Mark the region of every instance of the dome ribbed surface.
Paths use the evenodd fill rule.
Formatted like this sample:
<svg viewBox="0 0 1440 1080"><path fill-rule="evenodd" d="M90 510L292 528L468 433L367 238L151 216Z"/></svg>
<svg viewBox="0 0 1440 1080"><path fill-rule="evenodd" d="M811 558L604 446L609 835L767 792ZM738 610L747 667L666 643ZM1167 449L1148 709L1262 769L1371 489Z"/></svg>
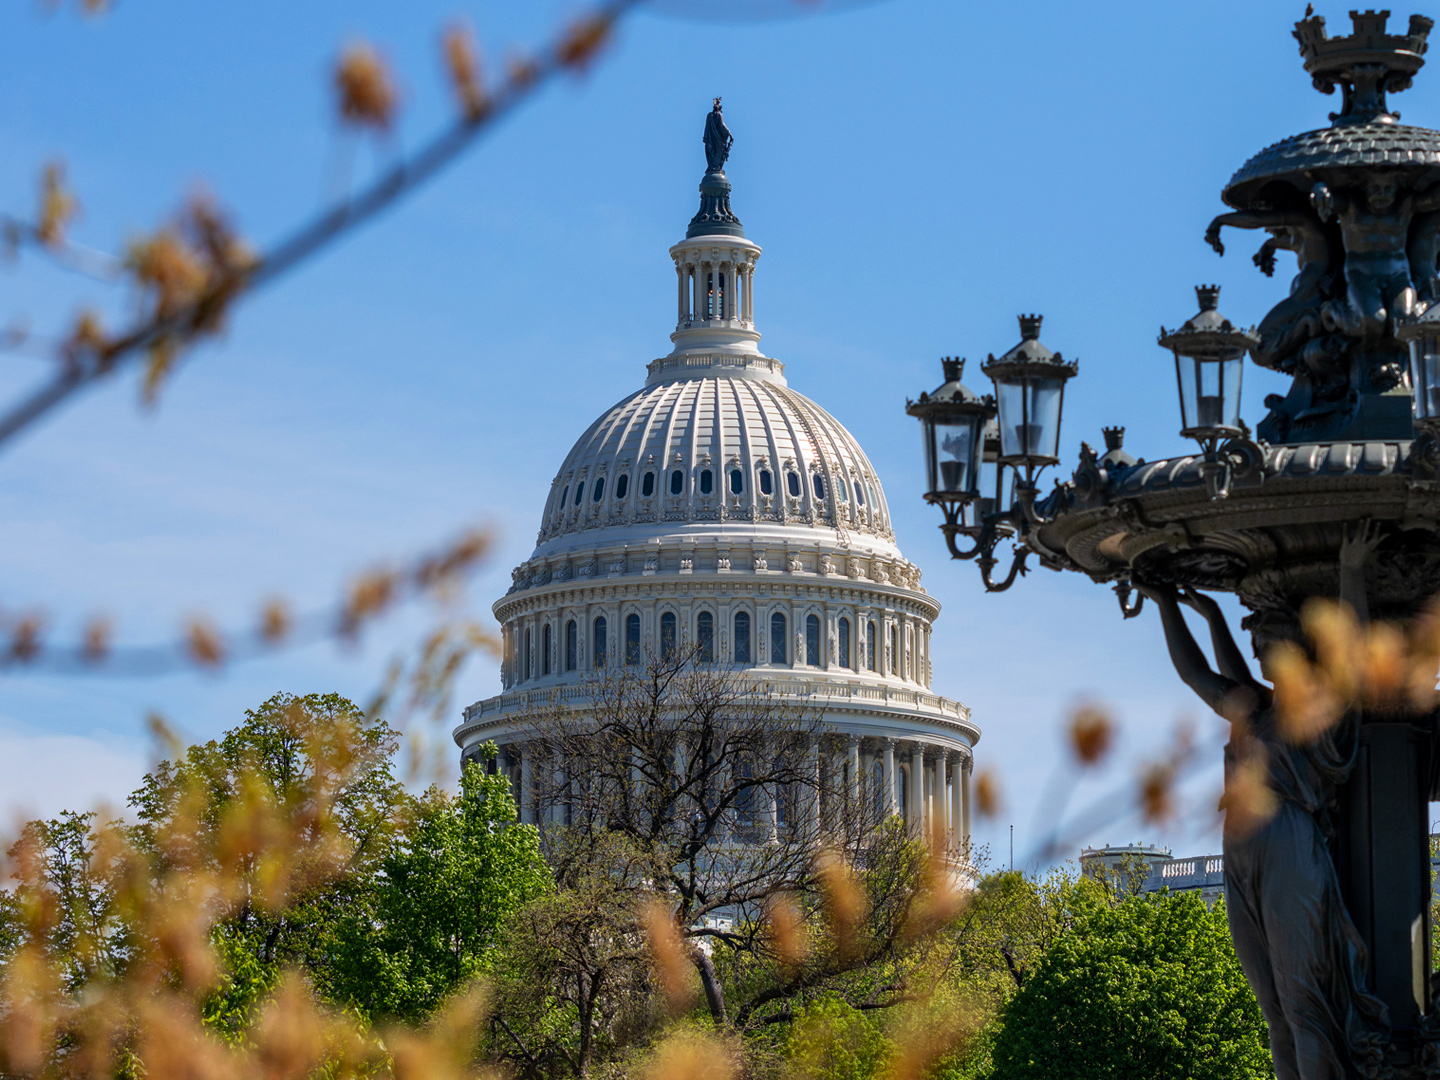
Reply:
<svg viewBox="0 0 1440 1080"><path fill-rule="evenodd" d="M1240 186L1320 167L1332 168L1365 165L1411 166L1415 167L1440 166L1440 131L1396 124L1371 123L1321 129L1296 135L1271 145L1249 159L1230 179L1222 196L1234 206L1231 194Z"/></svg>
<svg viewBox="0 0 1440 1080"><path fill-rule="evenodd" d="M653 521L658 536L688 523L749 524L769 522L798 528L863 533L891 542L893 533L881 486L871 465L853 436L825 410L781 382L716 374L650 385L623 399L592 424L568 454L553 483L538 539L542 548L553 551L559 538L584 532L591 543L597 530L620 529L633 534L637 527Z"/></svg>

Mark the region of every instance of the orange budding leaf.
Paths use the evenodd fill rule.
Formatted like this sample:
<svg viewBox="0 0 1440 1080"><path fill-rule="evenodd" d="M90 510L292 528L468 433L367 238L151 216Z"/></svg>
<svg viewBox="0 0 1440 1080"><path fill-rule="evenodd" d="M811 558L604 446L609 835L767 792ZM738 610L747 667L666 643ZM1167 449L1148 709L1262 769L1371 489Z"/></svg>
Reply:
<svg viewBox="0 0 1440 1080"><path fill-rule="evenodd" d="M767 906L770 943L783 965L791 969L798 968L804 960L806 949L805 937L800 912L792 897L785 895L773 896Z"/></svg>
<svg viewBox="0 0 1440 1080"><path fill-rule="evenodd" d="M1162 823L1170 818L1174 812L1173 797L1174 770L1172 766L1161 763L1150 766L1141 777L1139 796L1143 817L1149 823Z"/></svg>
<svg viewBox="0 0 1440 1080"><path fill-rule="evenodd" d="M816 857L815 868L825 913L828 919L837 951L842 958L852 956L858 945L858 933L869 910L869 902L851 870L840 853L833 850L822 850Z"/></svg>
<svg viewBox="0 0 1440 1080"><path fill-rule="evenodd" d="M1242 839L1251 835L1272 818L1278 809L1278 799L1269 782L1263 744L1254 743L1255 750L1238 761L1228 772L1220 805L1225 814L1224 830L1227 838Z"/></svg>
<svg viewBox="0 0 1440 1080"><path fill-rule="evenodd" d="M974 794L976 811L981 817L988 818L994 817L1000 810L1002 803L1001 794L998 780L993 772L987 769L979 773L975 778Z"/></svg>
<svg viewBox="0 0 1440 1080"><path fill-rule="evenodd" d="M196 617L187 624L185 632L185 645L190 656L197 664L210 667L217 666L223 662L225 655L225 648L223 640L219 632L212 623L202 617Z"/></svg>
<svg viewBox="0 0 1440 1080"><path fill-rule="evenodd" d="M269 600L262 609L260 624L260 636L267 644L279 644L289 635L293 620L288 606L285 601L277 598Z"/></svg>
<svg viewBox="0 0 1440 1080"><path fill-rule="evenodd" d="M42 174L40 208L35 234L44 245L54 248L62 245L66 227L79 212L79 203L65 183L65 167L60 161L46 164Z"/></svg>
<svg viewBox="0 0 1440 1080"><path fill-rule="evenodd" d="M483 116L487 110L488 103L481 79L479 57L473 30L466 25L456 24L447 29L443 39L443 54L452 85L466 118L473 122Z"/></svg>
<svg viewBox="0 0 1440 1080"><path fill-rule="evenodd" d="M1399 629L1389 623L1377 622L1370 625L1365 636L1363 677L1364 699L1368 705L1384 709L1395 709L1403 703L1409 681L1409 661L1405 639Z"/></svg>
<svg viewBox="0 0 1440 1080"><path fill-rule="evenodd" d="M1069 729L1071 747L1081 764L1087 766L1098 763L1107 755L1113 744L1114 727L1109 717L1097 708L1088 706L1078 709L1072 718Z"/></svg>
<svg viewBox="0 0 1440 1080"><path fill-rule="evenodd" d="M352 583L342 619L342 632L353 635L365 620L384 610L394 600L396 589L396 576L390 571L375 571L361 577Z"/></svg>
<svg viewBox="0 0 1440 1080"><path fill-rule="evenodd" d="M606 15L597 15L579 21L571 26L560 46L558 53L561 63L568 67L583 68L591 61L608 39L612 28L612 18Z"/></svg>
<svg viewBox="0 0 1440 1080"><path fill-rule="evenodd" d="M673 1013L678 1014L688 1007L692 995L690 968L678 928L669 907L657 899L652 899L643 904L641 918L649 944L656 973Z"/></svg>
<svg viewBox="0 0 1440 1080"><path fill-rule="evenodd" d="M93 311L85 311L77 319L75 325L61 347L61 358L67 367L74 369L90 366L104 368L103 351L107 344L107 338L103 330L99 315Z"/></svg>
<svg viewBox="0 0 1440 1080"><path fill-rule="evenodd" d="M385 63L377 52L367 43L361 42L349 46L342 55L335 71L335 83L339 98L339 107L342 118L352 124L385 130L390 127L397 101L397 94Z"/></svg>
<svg viewBox="0 0 1440 1080"><path fill-rule="evenodd" d="M84 629L82 644L82 655L85 660L94 663L100 662L108 655L112 636L112 624L106 617L98 616L91 619Z"/></svg>
<svg viewBox="0 0 1440 1080"><path fill-rule="evenodd" d="M12 659L22 663L28 662L34 659L42 649L41 636L43 628L43 618L38 614L26 614L18 620L12 632L9 652Z"/></svg>
<svg viewBox="0 0 1440 1080"><path fill-rule="evenodd" d="M1273 684L1276 720L1281 736L1292 743L1303 744L1318 738L1336 724L1345 711L1346 705L1319 670L1310 663L1303 650L1292 642L1279 642L1266 653L1265 672Z"/></svg>

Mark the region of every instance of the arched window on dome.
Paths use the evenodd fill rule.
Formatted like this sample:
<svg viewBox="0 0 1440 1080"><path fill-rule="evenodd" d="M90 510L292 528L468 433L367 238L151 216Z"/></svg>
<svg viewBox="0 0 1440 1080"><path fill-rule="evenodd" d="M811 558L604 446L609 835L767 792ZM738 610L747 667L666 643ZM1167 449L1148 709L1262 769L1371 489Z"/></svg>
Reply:
<svg viewBox="0 0 1440 1080"><path fill-rule="evenodd" d="M842 617L838 620L837 645L837 662L839 667L849 669L851 665L851 623L847 617Z"/></svg>
<svg viewBox="0 0 1440 1080"><path fill-rule="evenodd" d="M856 503L863 507L866 503L864 492L858 479L853 482Z"/></svg>
<svg viewBox="0 0 1440 1080"><path fill-rule="evenodd" d="M772 476L769 470L762 468L759 472L759 485L761 493L768 496L773 494L773 487Z"/></svg>
<svg viewBox="0 0 1440 1080"><path fill-rule="evenodd" d="M824 479L818 472L812 475L812 486L814 493L816 499L822 501L825 499L825 483Z"/></svg>
<svg viewBox="0 0 1440 1080"><path fill-rule="evenodd" d="M713 492L713 472L709 469L703 469L700 474L700 493L707 496Z"/></svg>
<svg viewBox="0 0 1440 1080"><path fill-rule="evenodd" d="M605 484L605 479L603 476L596 479L593 492L593 501L597 503L601 501L603 497Z"/></svg>
<svg viewBox="0 0 1440 1080"><path fill-rule="evenodd" d="M647 498L653 496L655 488L655 474L651 471L647 471L643 476L642 480L641 495Z"/></svg>
<svg viewBox="0 0 1440 1080"><path fill-rule="evenodd" d="M632 614L626 617L625 626L625 654L624 658L627 665L637 665L640 661L640 615Z"/></svg>
<svg viewBox="0 0 1440 1080"><path fill-rule="evenodd" d="M748 664L752 662L751 638L751 621L750 614L744 610L736 613L733 620L734 636L733 661L737 664Z"/></svg>
<svg viewBox="0 0 1440 1080"><path fill-rule="evenodd" d="M732 494L738 495L743 492L743 472L739 469L731 469L729 476L730 490Z"/></svg>
<svg viewBox="0 0 1440 1080"><path fill-rule="evenodd" d="M874 489L868 482L865 487L869 501L873 506L875 503Z"/></svg>
<svg viewBox="0 0 1440 1080"><path fill-rule="evenodd" d="M576 483L576 493L573 505L578 507L582 502L584 494L584 484L582 480Z"/></svg>
<svg viewBox="0 0 1440 1080"><path fill-rule="evenodd" d="M542 635L541 674L547 676L551 673L551 659L552 637L551 625L547 623L543 626Z"/></svg>
<svg viewBox="0 0 1440 1080"><path fill-rule="evenodd" d="M565 647L566 651L566 671L573 671L577 668L578 655L578 629L576 620L572 619L567 622Z"/></svg>
<svg viewBox="0 0 1440 1080"><path fill-rule="evenodd" d="M594 619L593 631L592 668L601 669L606 666L607 658L607 620L603 615Z"/></svg>
<svg viewBox="0 0 1440 1080"><path fill-rule="evenodd" d="M670 493L677 496L682 493L684 486L684 474L683 470L678 469L671 471L670 482Z"/></svg>
<svg viewBox="0 0 1440 1080"><path fill-rule="evenodd" d="M788 647L787 624L786 616L779 611L772 614L770 625L770 663L783 665L788 662Z"/></svg>
<svg viewBox="0 0 1440 1080"><path fill-rule="evenodd" d="M842 479L836 482L835 492L840 502L844 503L848 501L845 482Z"/></svg>
<svg viewBox="0 0 1440 1080"><path fill-rule="evenodd" d="M677 618L673 612L664 612L660 620L660 643L661 659L670 660L675 656L677 645ZM637 634L638 639L638 616L631 616L636 620Z"/></svg>
<svg viewBox="0 0 1440 1080"><path fill-rule="evenodd" d="M872 672L877 670L876 646L877 642L877 629L876 624L873 620L869 620L865 637L866 667Z"/></svg>
<svg viewBox="0 0 1440 1080"><path fill-rule="evenodd" d="M787 473L787 485L790 496L798 498L802 493L801 481L798 473L792 471Z"/></svg>
<svg viewBox="0 0 1440 1080"><path fill-rule="evenodd" d="M623 474L617 478L614 493L614 497L617 501L625 499L628 493L628 474Z"/></svg>
<svg viewBox="0 0 1440 1080"><path fill-rule="evenodd" d="M806 617L806 657L805 661L807 665L814 667L822 667L820 623L818 616L811 614Z"/></svg>
<svg viewBox="0 0 1440 1080"><path fill-rule="evenodd" d="M708 611L702 611L697 615L696 632L697 653L699 662L704 663L713 663L715 659L714 615Z"/></svg>
<svg viewBox="0 0 1440 1080"><path fill-rule="evenodd" d="M522 681L528 681L531 677L532 653L532 628L526 627L524 634L524 645L522 655Z"/></svg>
<svg viewBox="0 0 1440 1080"><path fill-rule="evenodd" d="M558 505L562 510L565 506L568 499L569 486L568 484L563 487L562 493L558 502Z"/></svg>

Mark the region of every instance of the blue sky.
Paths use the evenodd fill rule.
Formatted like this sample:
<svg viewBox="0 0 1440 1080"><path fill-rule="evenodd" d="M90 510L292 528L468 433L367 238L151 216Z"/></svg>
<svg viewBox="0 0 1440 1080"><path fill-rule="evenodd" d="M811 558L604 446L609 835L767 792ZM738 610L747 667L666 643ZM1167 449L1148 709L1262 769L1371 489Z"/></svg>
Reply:
<svg viewBox="0 0 1440 1080"><path fill-rule="evenodd" d="M1201 240L1229 174L1263 145L1324 124L1334 104L1311 89L1289 32L1302 4L1005 3L892 0L786 19L709 20L710 5L672 0L635 15L590 74L552 86L428 188L238 311L223 340L196 353L152 411L139 407L136 380L121 376L8 447L0 460L0 610L43 606L58 634L73 634L93 610L111 614L124 641L167 639L192 611L242 625L272 592L318 605L374 560L419 551L477 522L497 529L500 549L469 590L473 609L486 613L530 548L553 470L591 419L642 381L646 362L669 350L674 278L666 253L695 210L703 116L718 93L736 141L729 167L736 212L764 251L755 284L762 348L859 438L883 479L902 548L944 606L934 639L935 689L968 703L984 732L977 756L1001 775L1007 807L976 832L1004 861L1010 824L1022 857L1036 839L1036 802L1065 760L1060 727L1077 700L1104 701L1124 726L1118 765L1080 794L1125 801L1134 772L1185 715L1209 738L1220 726L1172 675L1154 616L1122 622L1109 589L1042 569L1005 594L986 596L971 564L951 564L922 491L917 424L903 413L905 399L940 382L939 356L970 356L969 383L982 389L978 360L1018 341L1017 312L1045 313L1044 341L1080 362L1062 429L1067 475L1082 438L1099 445L1101 425L1126 424L1128 449L1148 459L1183 452L1171 364L1153 338L1195 312L1194 284L1220 282L1224 313L1251 324L1284 295L1289 266L1267 281L1248 261L1259 240L1237 235L1221 260ZM62 155L85 208L74 238L112 252L160 220L202 182L262 245L314 210L347 172L356 181L442 123L451 107L437 60L437 34L457 14L473 21L492 65L581 9L574 4L347 0L231 5L125 0L100 20L19 3L1 9L0 207L28 213L41 164ZM369 693L389 656L428 624L418 609L397 615L355 649L321 645L226 671L147 680L7 674L0 683L0 813L84 805L133 788L150 754L144 719L152 709L193 737L216 735L276 690ZM397 70L405 109L391 145L337 134L326 75L338 47L358 36L377 43ZM37 331L64 325L85 302L122 314L128 298L28 258L0 269L0 321L25 316ZM1165 840L1183 854L1219 847L1195 816L1166 829L1121 820L1087 840ZM1411 123L1440 124L1440 77L1425 73L1395 102ZM37 359L0 356L0 394L11 396L44 373ZM464 675L458 697L474 701L499 687L494 664L482 661ZM1253 424L1274 377L1248 368L1244 411ZM1212 766L1193 785L1199 799L1219 786ZM1345 8L1319 8L1343 33ZM748 0L742 14L784 6Z"/></svg>

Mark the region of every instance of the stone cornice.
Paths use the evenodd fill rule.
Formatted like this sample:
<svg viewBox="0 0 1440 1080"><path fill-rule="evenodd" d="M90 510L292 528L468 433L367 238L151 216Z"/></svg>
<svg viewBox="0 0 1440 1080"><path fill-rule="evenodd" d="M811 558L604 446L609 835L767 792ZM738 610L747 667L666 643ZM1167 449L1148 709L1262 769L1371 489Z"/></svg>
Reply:
<svg viewBox="0 0 1440 1080"><path fill-rule="evenodd" d="M932 623L939 615L940 604L925 593L897 585L818 574L733 572L702 574L620 574L613 576L555 581L508 595L493 605L492 612L501 624L528 614L555 611L562 608L653 598L750 600L761 602L777 599L844 604L898 611Z"/></svg>

